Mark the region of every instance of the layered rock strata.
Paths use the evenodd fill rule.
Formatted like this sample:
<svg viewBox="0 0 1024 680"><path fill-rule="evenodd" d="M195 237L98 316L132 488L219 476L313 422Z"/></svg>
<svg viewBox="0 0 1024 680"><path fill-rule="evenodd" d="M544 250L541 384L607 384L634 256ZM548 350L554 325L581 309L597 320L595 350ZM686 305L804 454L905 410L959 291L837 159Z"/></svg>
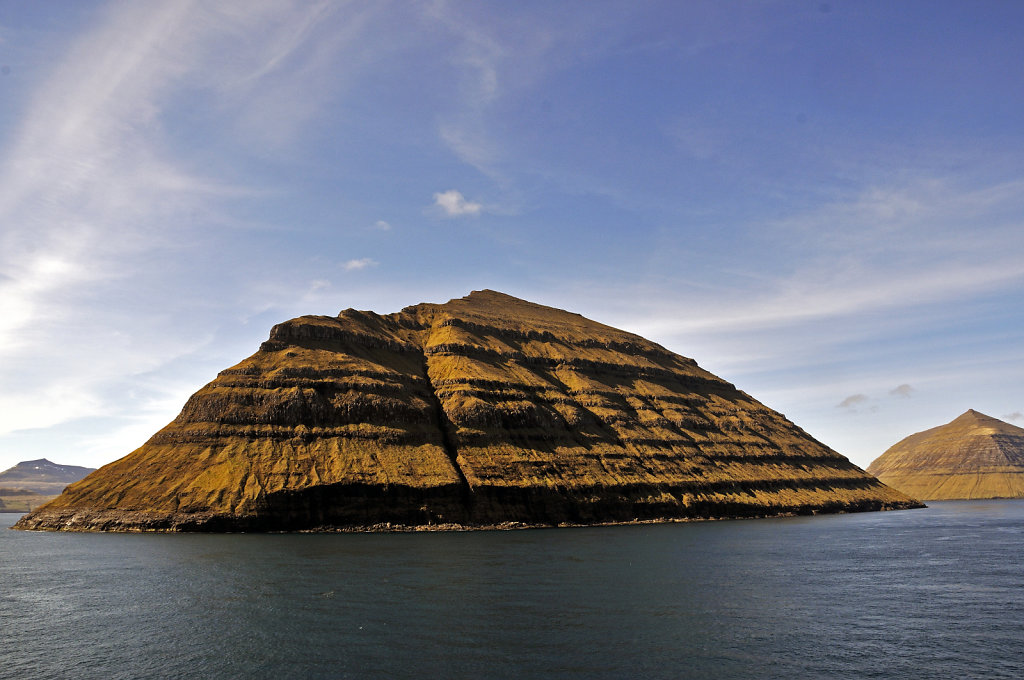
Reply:
<svg viewBox="0 0 1024 680"><path fill-rule="evenodd" d="M929 500L1004 498L1024 498L1024 429L978 412L972 409L947 424L914 434L902 440L887 450L868 467L868 471L887 484L917 498Z"/></svg>
<svg viewBox="0 0 1024 680"><path fill-rule="evenodd" d="M573 314L484 290L444 304L421 304L387 316L349 309L335 317L305 316L277 325L257 353L226 371L190 398L177 418L139 449L68 488L63 495L20 521L18 528L88 530L293 530L343 528L589 524L643 520L761 516L913 507L918 503L882 484L772 410L688 360L642 338Z"/></svg>

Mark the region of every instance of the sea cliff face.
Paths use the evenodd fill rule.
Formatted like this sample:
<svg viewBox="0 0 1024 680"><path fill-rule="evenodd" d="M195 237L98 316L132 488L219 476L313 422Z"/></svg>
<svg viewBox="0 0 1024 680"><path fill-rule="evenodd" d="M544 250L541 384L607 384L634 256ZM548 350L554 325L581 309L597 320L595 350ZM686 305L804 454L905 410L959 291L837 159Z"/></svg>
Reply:
<svg viewBox="0 0 1024 680"><path fill-rule="evenodd" d="M1024 498L1024 429L971 409L949 423L909 436L888 449L868 467L868 472L875 475L885 483L915 497L927 500L1010 498Z"/></svg>
<svg viewBox="0 0 1024 680"><path fill-rule="evenodd" d="M337 317L305 316L277 325L256 354L225 371L189 399L177 418L137 450L69 487L60 497L22 519L16 528L83 530L267 530L585 524L646 520L755 516L915 507L919 503L882 484L772 410L686 359L642 338L573 314L484 290L445 304L421 304L387 316L347 309Z"/></svg>

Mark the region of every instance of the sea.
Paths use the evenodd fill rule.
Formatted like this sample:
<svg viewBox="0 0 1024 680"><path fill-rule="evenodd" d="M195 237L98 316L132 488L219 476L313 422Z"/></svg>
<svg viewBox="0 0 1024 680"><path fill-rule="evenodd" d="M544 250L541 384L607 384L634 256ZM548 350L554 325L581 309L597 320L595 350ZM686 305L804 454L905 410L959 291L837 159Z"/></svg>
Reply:
<svg viewBox="0 0 1024 680"><path fill-rule="evenodd" d="M0 679L252 678L789 678L1024 678L1024 500L937 502L919 510L772 519L527 530L391 534L68 534L6 530L19 516L0 514Z"/></svg>

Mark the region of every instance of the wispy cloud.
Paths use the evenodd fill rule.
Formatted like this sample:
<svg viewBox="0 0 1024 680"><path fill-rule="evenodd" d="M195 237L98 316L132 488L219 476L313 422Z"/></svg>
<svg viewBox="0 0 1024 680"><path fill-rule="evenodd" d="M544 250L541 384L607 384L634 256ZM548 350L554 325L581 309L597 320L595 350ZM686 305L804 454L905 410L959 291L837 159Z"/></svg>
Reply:
<svg viewBox="0 0 1024 680"><path fill-rule="evenodd" d="M902 384L889 391L889 395L905 398L911 397L916 390L910 384Z"/></svg>
<svg viewBox="0 0 1024 680"><path fill-rule="evenodd" d="M902 256L911 256L908 264L919 268L939 257L958 263L974 263L979 256L992 256L992 246L1001 245L1019 253L1023 248L1011 238L1021 227L1020 209L1024 207L1024 177L992 183L971 182L967 177L949 178L922 176L897 182L870 182L852 195L842 196L815 209L774 222L769 227L780 236L787 236L796 247L810 247L827 253L858 257L868 264L882 265Z"/></svg>
<svg viewBox="0 0 1024 680"><path fill-rule="evenodd" d="M1014 412L1003 416L1003 419L1009 421L1018 421L1024 419L1024 413L1018 411Z"/></svg>
<svg viewBox="0 0 1024 680"><path fill-rule="evenodd" d="M763 245L760 272L755 275L748 271L724 272L723 282L756 275L756 293L743 286L719 285L716 290L700 290L700 296L716 295L717 303L699 315L661 312L662 328L651 331L683 333L711 331L728 332L797 326L817 321L852 317L966 299L980 294L1009 289L1024 282L1024 241L1018 236L1024 226L1024 179L990 185L966 186L960 181L921 180L905 182L901 188L881 189L871 185L849 197L763 225L751 226L751 242ZM788 263L784 271L776 271L776 261Z"/></svg>
<svg viewBox="0 0 1024 680"><path fill-rule="evenodd" d="M192 306L192 317L213 307L208 297L183 288L176 268L189 266L182 252L211 252L215 229L226 222L224 206L240 197L258 197L263 188L245 184L240 171L220 172L204 154L204 134L226 150L269 148L293 140L341 77L329 63L357 31L361 15L357 12L335 32L322 27L331 3L245 2L199 3L188 0L143 3L112 3L92 29L73 42L37 87L0 155L0 356L0 376L7 387L0 400L0 434L86 416L107 408L102 385L170 362L209 338L175 321L173 309L144 306L146 291L177 286L176 304ZM177 110L195 111L189 144L183 144ZM221 281L221 296L230 295L230 281ZM30 376L18 367L35 367Z"/></svg>
<svg viewBox="0 0 1024 680"><path fill-rule="evenodd" d="M188 159L170 153L162 111L182 90L198 83L212 92L237 91L243 80L255 89L295 47L295 40L276 40L269 59L251 48L228 68L206 58L226 40L241 43L244 32L271 25L280 36L300 34L323 8L312 7L308 13L282 13L269 3L207 6L185 1L140 4L115 4L99 28L81 39L36 94L12 147L0 160L0 218L6 226L0 244L0 266L16 282L12 303L21 312L6 319L0 330L0 348L21 325L57 310L61 290L84 281L107 280L131 272L131 258L144 250L181 247L183 233L198 215L210 218L215 200L241 195L244 191L217 178L196 173ZM280 119L268 127L279 128L287 119ZM61 262L59 275L54 275L55 262Z"/></svg>
<svg viewBox="0 0 1024 680"><path fill-rule="evenodd" d="M836 407L839 408L850 409L866 402L870 399L864 394L855 394L847 397L837 404Z"/></svg>
<svg viewBox="0 0 1024 680"><path fill-rule="evenodd" d="M443 123L439 126L439 134L441 138L456 155L464 162L476 168L486 175L491 176L496 176L494 167L500 155L499 145L495 138L485 131L483 123L469 116L463 116L459 121Z"/></svg>
<svg viewBox="0 0 1024 680"><path fill-rule="evenodd" d="M503 122L507 113L501 106L552 74L582 60L597 58L607 47L610 14L628 14L628 10L592 7L586 12L577 12L554 5L525 22L514 19L495 21L495 14L477 10L482 7L442 1L429 4L424 16L446 37L446 61L453 67L454 79L447 89L449 94L448 106L438 114L437 128L440 139L462 161L483 174L504 184L509 182L503 169L510 155L514 155Z"/></svg>
<svg viewBox="0 0 1024 680"><path fill-rule="evenodd" d="M427 16L454 38L449 58L460 76L454 90L452 110L443 117L438 126L440 137L460 159L486 174L491 174L497 157L496 141L486 132L485 118L487 110L499 95L501 84L501 70L508 52L497 35L472 19L464 9L445 2L438 2L428 7Z"/></svg>
<svg viewBox="0 0 1024 680"><path fill-rule="evenodd" d="M469 201L458 191L453 189L434 194L434 205L440 208L448 217L476 216L480 214L482 210L482 204Z"/></svg>
<svg viewBox="0 0 1024 680"><path fill-rule="evenodd" d="M380 231L387 231L391 230L392 226L389 222L383 220L379 220L374 223L373 228Z"/></svg>

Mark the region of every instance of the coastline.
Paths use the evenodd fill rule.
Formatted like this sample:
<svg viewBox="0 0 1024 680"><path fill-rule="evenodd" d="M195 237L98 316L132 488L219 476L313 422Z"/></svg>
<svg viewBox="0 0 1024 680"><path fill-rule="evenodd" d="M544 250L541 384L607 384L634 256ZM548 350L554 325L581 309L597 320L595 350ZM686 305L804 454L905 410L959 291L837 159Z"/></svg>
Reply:
<svg viewBox="0 0 1024 680"><path fill-rule="evenodd" d="M60 531L81 533L100 532L127 533L407 533L493 531L621 526L747 519L762 519L918 509L928 507L923 503L915 501L910 503L870 504L875 507L833 507L781 509L777 512L667 516L582 522L529 522L512 520L494 523L473 524L450 522L436 522L417 524L390 522L338 525L325 524L312 527L273 528L259 517L228 517L204 513L184 515L155 515L120 511L60 513L56 512L25 515L9 528L21 531Z"/></svg>

